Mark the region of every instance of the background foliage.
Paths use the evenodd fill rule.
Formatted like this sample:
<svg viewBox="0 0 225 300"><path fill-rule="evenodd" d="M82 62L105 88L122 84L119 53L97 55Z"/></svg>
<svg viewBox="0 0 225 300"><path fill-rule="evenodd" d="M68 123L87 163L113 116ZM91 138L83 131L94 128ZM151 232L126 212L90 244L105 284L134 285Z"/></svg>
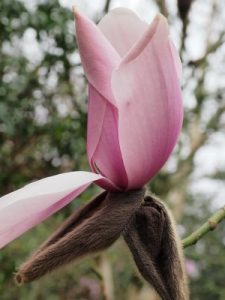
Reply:
<svg viewBox="0 0 225 300"><path fill-rule="evenodd" d="M88 170L85 151L86 131L86 83L84 78L74 37L74 25L71 10L57 0L37 1L1 0L0 21L0 80L0 195L5 194L31 181L62 172L74 170ZM225 127L224 68L225 62L224 31L225 21L222 12L225 5L224 1L162 1L139 1L139 6L160 11L167 16L181 55L184 67L183 88L185 111L184 128L177 148L166 166L150 184L150 188L168 202L179 224L180 234L184 236L196 229L217 207L222 206L221 197L224 190L225 168L224 147ZM86 201L97 192L95 188L91 188L77 200L0 251L0 300L38 299L59 300L77 299L142 300L150 298L151 290L140 278L128 254L125 244L120 240L106 252L72 264L36 282L18 288L14 283L12 275L16 268L76 207ZM187 268L190 278L191 300L225 300L225 227L223 222L216 231L207 235L195 245L185 250L187 259ZM96 22L116 1L102 1L98 8L93 11ZM117 1L120 4L129 6L129 1ZM202 12L206 15L203 21Z"/></svg>

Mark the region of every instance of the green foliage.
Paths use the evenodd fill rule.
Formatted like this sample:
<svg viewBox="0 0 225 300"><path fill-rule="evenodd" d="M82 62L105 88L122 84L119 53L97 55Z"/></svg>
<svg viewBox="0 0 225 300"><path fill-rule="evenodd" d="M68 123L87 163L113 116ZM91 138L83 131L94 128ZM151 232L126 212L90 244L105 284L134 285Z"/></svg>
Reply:
<svg viewBox="0 0 225 300"><path fill-rule="evenodd" d="M31 180L36 179L68 169L87 168L86 161L83 157L85 152L85 127L86 119L85 98L79 89L79 96L76 95L76 83L72 76L75 67L69 60L70 55L74 55L75 44L73 35L68 29L72 22L72 16L70 11L61 7L57 1L50 1L36 6L34 10L29 10L19 1L2 1L0 15L1 23L1 55L0 72L2 80L0 91L0 141L1 145L0 156L1 173L0 178L1 185L0 190L5 193ZM23 38L30 29L36 38L38 43L43 44L51 41L54 46L41 48L42 56L39 62L34 62L24 55L24 49ZM60 106L66 107L67 111L63 116L60 111ZM78 105L79 101L83 105Z"/></svg>

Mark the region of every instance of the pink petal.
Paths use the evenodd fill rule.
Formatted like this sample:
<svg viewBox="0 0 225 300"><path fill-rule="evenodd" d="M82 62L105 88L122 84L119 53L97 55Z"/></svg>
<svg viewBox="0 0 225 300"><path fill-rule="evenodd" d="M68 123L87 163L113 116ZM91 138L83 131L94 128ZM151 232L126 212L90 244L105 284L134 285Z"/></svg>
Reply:
<svg viewBox="0 0 225 300"><path fill-rule="evenodd" d="M0 198L0 218L1 222L0 231L0 248L4 246L11 241L15 239L29 229L40 223L54 213L59 210L70 202L88 187L93 181L104 180L102 176L88 172L71 172L49 177L27 185L24 187L18 190Z"/></svg>
<svg viewBox="0 0 225 300"><path fill-rule="evenodd" d="M118 104L119 118L119 138L122 155L128 176L129 188L137 188L144 185L148 181L155 175L167 160L175 144L182 125L182 118L183 114L180 88L177 76L177 71L168 36L168 26L164 17L159 14L155 19L150 27L123 59L120 65L113 73L112 84L114 95Z"/></svg>
<svg viewBox="0 0 225 300"><path fill-rule="evenodd" d="M126 8L117 8L112 10L106 15L102 19L99 23L98 26L102 32L112 45L117 51L122 58L133 45L142 35L147 28L148 27L147 23L140 20L135 13L130 10Z"/></svg>
<svg viewBox="0 0 225 300"><path fill-rule="evenodd" d="M112 93L111 86L111 76L113 68L119 64L120 58L116 50L112 47L110 43L101 32L96 25L83 15L79 12L75 12L76 37L82 62L83 67L86 75L90 84L94 86L106 99L115 105L115 100Z"/></svg>
<svg viewBox="0 0 225 300"><path fill-rule="evenodd" d="M119 144L118 137L118 111L114 106L104 99L104 97L96 91L96 89L90 85L89 88L88 120L88 127L87 150L89 162L91 167L93 171L99 173L108 178L116 185L118 189L127 187L127 176L124 165Z"/></svg>
<svg viewBox="0 0 225 300"><path fill-rule="evenodd" d="M117 53L98 28L82 14L76 12L76 27L77 37L82 63L90 85L89 107L88 118L88 136L87 149L89 161L92 170L105 176L113 182L114 186L109 186L99 181L100 185L108 189L117 189L127 185L127 178L119 146L118 137L118 120L116 106L112 92L111 85L111 79L112 71L119 63L121 59Z"/></svg>

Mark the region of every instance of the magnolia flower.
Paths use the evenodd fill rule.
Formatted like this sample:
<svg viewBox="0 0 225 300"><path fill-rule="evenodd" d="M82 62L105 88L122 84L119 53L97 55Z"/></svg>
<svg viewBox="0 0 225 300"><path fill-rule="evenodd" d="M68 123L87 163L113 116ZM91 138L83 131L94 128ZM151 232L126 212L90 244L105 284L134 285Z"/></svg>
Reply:
<svg viewBox="0 0 225 300"><path fill-rule="evenodd" d="M157 15L150 26L141 20L130 10L123 8L113 10L101 20L97 27L82 15L76 12L77 39L82 62L89 84L88 134L87 149L89 162L93 171L99 173L111 180L117 189L128 190L142 187L155 175L167 160L173 149L180 131L182 122L182 106L179 79L181 71L180 60L169 36L167 20L161 15Z"/></svg>
<svg viewBox="0 0 225 300"><path fill-rule="evenodd" d="M1 222L0 235L0 247L2 247L35 225L39 223L69 203L88 187L90 183L94 182L107 190L130 190L143 187L160 169L166 161L174 147L181 128L182 118L182 110L180 86L178 80L181 68L178 56L169 36L167 21L162 15L157 15L150 26L141 20L130 10L123 8L118 8L113 10L103 18L97 26L79 12L75 11L76 21L76 35L82 62L89 84L88 125L87 150L88 158L92 172L71 172L49 177L30 184L1 198L0 203L0 218Z"/></svg>
<svg viewBox="0 0 225 300"><path fill-rule="evenodd" d="M148 256L153 248L161 250L161 239L158 232L171 230L170 219L162 205L157 199L145 200L143 187L161 168L167 160L175 145L181 128L183 115L179 80L181 71L180 60L170 39L167 21L161 14L157 15L150 26L141 20L130 10L123 8L118 8L113 10L103 18L97 26L78 11L75 11L76 35L82 63L89 84L87 154L92 172L70 172L46 178L30 184L0 199L0 247L4 246L27 230L41 222L73 200L93 182L102 187L107 191L78 212L42 246L28 263L22 268L23 278L17 277L18 281L27 281L32 280L61 264L63 260L68 261L75 257L109 246L122 232L131 250L140 269L144 268L146 260L153 260L152 267L143 275L147 280L157 282L152 285L164 299L183 299L180 292L174 293L161 281L160 276L154 268L156 256ZM136 222L132 217L138 209L138 214L157 215L161 220L153 225L155 218L145 218L146 224L143 229L153 226L157 230L155 243L150 247L147 240L140 242L139 237L140 232L135 232ZM141 251L141 243L145 243L150 252ZM135 250L144 253L138 261ZM177 257L176 244L172 239L172 244ZM167 276L174 272L172 266ZM141 203L146 207L139 211Z"/></svg>

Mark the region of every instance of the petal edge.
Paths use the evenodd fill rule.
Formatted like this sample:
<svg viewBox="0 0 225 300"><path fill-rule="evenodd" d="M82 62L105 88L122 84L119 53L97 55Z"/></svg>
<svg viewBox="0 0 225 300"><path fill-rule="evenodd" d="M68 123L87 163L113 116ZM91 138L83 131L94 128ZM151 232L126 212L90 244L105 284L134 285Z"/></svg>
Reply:
<svg viewBox="0 0 225 300"><path fill-rule="evenodd" d="M1 222L0 233L0 248L1 248L22 234L29 229L43 221L51 215L69 203L89 186L92 182L105 179L102 176L88 172L70 172L49 177L27 185L24 187L0 198L0 218Z"/></svg>

